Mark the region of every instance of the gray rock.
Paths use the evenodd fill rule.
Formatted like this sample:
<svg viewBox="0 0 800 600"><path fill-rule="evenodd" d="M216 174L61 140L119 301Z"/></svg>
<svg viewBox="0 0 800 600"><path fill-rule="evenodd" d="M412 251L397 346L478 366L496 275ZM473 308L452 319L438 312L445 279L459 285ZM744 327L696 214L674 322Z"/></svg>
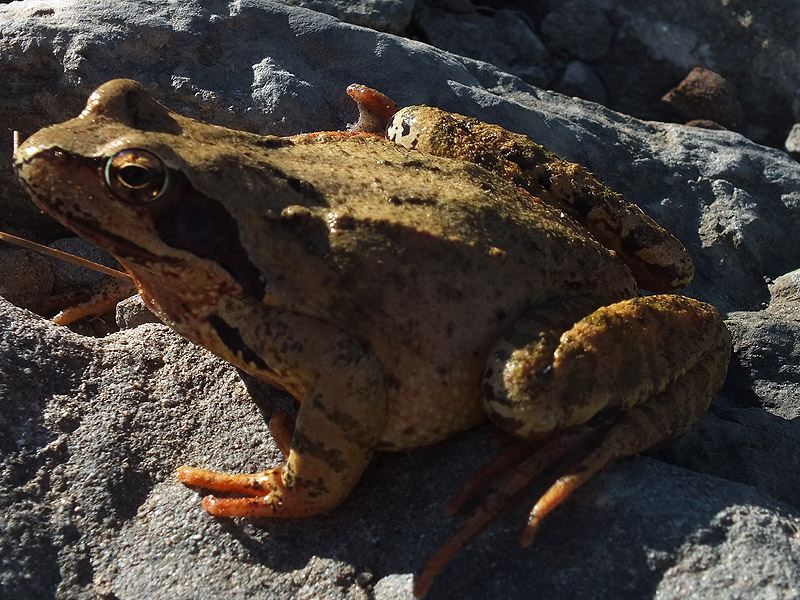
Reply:
<svg viewBox="0 0 800 600"><path fill-rule="evenodd" d="M531 591L555 598L731 597L748 598L793 597L800 579L798 537L800 431L796 425L796 275L800 251L789 234L800 221L800 166L783 152L755 145L738 134L643 122L598 106L539 90L496 68L421 44L349 25L311 11L264 1L225 6L125 0L112 3L76 1L17 3L0 7L0 70L7 93L0 97L0 120L25 134L78 113L93 87L116 76L135 76L170 108L219 124L278 134L342 128L357 114L342 89L354 80L381 89L403 104L430 103L505 125L586 166L653 215L686 243L696 260L697 278L687 291L728 311L737 351L728 384L708 415L687 435L649 456L625 461L594 479L546 520L532 549L520 550L515 543L532 495L483 533L446 568L431 590L430 598L530 597ZM265 522L211 519L199 508L199 494L175 482L170 473L183 462L230 470L257 470L281 460L263 417L295 403L153 323L98 339L76 335L0 300L0 596L18 598L366 598L409 598L410 576L461 521L442 514L448 495L493 454L488 426L428 449L377 457L352 496L335 512L305 520ZM0 216L29 205L8 172L2 172ZM8 148L0 145L0 162L9 163Z"/></svg>
<svg viewBox="0 0 800 600"><path fill-rule="evenodd" d="M488 62L533 84L543 86L550 81L550 54L521 13L505 9L499 10L489 16L473 10L465 13L453 13L423 4L416 11L416 25L428 43L453 53Z"/></svg>
<svg viewBox="0 0 800 600"><path fill-rule="evenodd" d="M705 527L693 533L678 553L678 557L656 589L655 597L660 599L695 600L717 597L770 598L795 597L797 593L796 583L800 574L800 563L797 558L796 524L759 506L748 505L723 507ZM755 569L749 552L757 553L768 567L760 572ZM701 570L705 575L698 580L695 574Z"/></svg>
<svg viewBox="0 0 800 600"><path fill-rule="evenodd" d="M570 0L566 2L555 3L552 11L546 15L541 25L541 31L547 40L549 48L556 48L579 60L590 61L600 59L608 52L614 32L614 28L607 18L604 10L596 6L589 0Z"/></svg>
<svg viewBox="0 0 800 600"><path fill-rule="evenodd" d="M411 0L365 0L344 2L333 0L279 0L284 3L310 9L331 15L346 22L365 27L396 34L402 33L409 25L415 2Z"/></svg>
<svg viewBox="0 0 800 600"><path fill-rule="evenodd" d="M796 160L800 160L800 123L795 123L792 127L784 143L784 147L789 154L793 156Z"/></svg>
<svg viewBox="0 0 800 600"><path fill-rule="evenodd" d="M741 129L751 139L780 148L792 123L800 121L800 106L797 102L797 83L800 79L800 47L797 43L796 25L800 20L800 5L791 0L742 5L705 0L688 3L677 0L666 0L659 2L639 2L635 0L593 0L594 4L606 10L609 18L618 27L609 54L600 64L593 65L606 85L615 109L644 118L665 118L658 108L658 98L675 85L694 67L703 66L720 74L734 86L747 118Z"/></svg>
<svg viewBox="0 0 800 600"><path fill-rule="evenodd" d="M576 0L555 4L552 11L540 15L541 3L519 5L531 19L527 20L500 10L494 19L476 12L469 0L419 3L415 25L428 42L458 54L485 60L538 86L560 88L556 75L572 59L589 61L609 92L608 107L646 119L671 120L671 113L660 105L659 99L695 66L703 66L719 72L735 85L747 117L742 131L751 139L780 148L792 124L800 119L800 102L796 95L798 57L793 25L799 18L797 6L789 0L741 9L734 5L705 0L688 5L674 0L645 4L628 0ZM305 0L304 5L350 22L397 33L407 24L408 3L387 1L377 9L370 4L316 0ZM539 23L546 49L541 43L531 22Z"/></svg>
<svg viewBox="0 0 800 600"><path fill-rule="evenodd" d="M48 302L55 295L66 295L95 286L104 276L83 266L79 266L39 253L10 246L0 251L0 272L3 276L0 280L0 295L18 305L37 312L43 311L53 314L61 307L57 303ZM108 252L85 240L73 237L54 240L49 246L53 249L111 267L119 268L117 262Z"/></svg>
<svg viewBox="0 0 800 600"><path fill-rule="evenodd" d="M557 91L572 96L578 97L605 105L608 104L608 96L602 82L589 65L581 61L573 60L568 63L565 69L561 79L553 88Z"/></svg>
<svg viewBox="0 0 800 600"><path fill-rule="evenodd" d="M769 284L770 301L766 309L770 314L785 320L791 320L796 321L800 320L800 314L797 309L800 309L800 270L796 270L779 277Z"/></svg>
<svg viewBox="0 0 800 600"><path fill-rule="evenodd" d="M146 323L160 323L158 317L147 307L139 296L135 295L122 301L117 304L115 318L117 326L121 329L132 329Z"/></svg>
<svg viewBox="0 0 800 600"><path fill-rule="evenodd" d="M729 374L729 386L735 386L739 398L756 397L756 403L776 415L790 421L800 417L800 397L797 393L800 383L800 308L800 271L794 271L777 279L770 287L771 300L768 306L762 311L739 311L730 313L728 323L732 333L736 358Z"/></svg>
<svg viewBox="0 0 800 600"><path fill-rule="evenodd" d="M56 292L68 291L89 288L95 286L106 276L98 272L79 265L72 264L61 260L50 258L56 278ZM78 237L68 237L53 241L50 246L55 249L109 267L120 270L120 265L106 250L99 248L94 244Z"/></svg>
<svg viewBox="0 0 800 600"><path fill-rule="evenodd" d="M33 310L39 309L45 298L52 294L56 281L51 264L44 256L36 252L14 247L0 249L0 295L16 305Z"/></svg>

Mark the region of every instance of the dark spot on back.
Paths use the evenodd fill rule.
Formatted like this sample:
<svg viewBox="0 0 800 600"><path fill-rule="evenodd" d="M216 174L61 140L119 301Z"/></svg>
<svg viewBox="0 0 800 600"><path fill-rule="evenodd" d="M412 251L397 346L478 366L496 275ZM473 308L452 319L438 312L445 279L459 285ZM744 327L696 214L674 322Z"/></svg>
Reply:
<svg viewBox="0 0 800 600"><path fill-rule="evenodd" d="M411 168L422 169L426 171L433 172L441 172L441 169L438 165L434 164L427 163L417 158L413 158L404 162L402 166L405 168Z"/></svg>
<svg viewBox="0 0 800 600"><path fill-rule="evenodd" d="M405 204L412 205L435 205L436 201L432 198L424 198L416 196L398 194L391 196L387 199L390 204L401 206Z"/></svg>

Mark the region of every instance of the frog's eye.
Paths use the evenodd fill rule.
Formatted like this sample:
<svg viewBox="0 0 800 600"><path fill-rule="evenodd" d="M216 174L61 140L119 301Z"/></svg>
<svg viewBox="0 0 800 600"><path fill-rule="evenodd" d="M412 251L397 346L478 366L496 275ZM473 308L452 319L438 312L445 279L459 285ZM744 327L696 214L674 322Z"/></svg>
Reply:
<svg viewBox="0 0 800 600"><path fill-rule="evenodd" d="M169 180L168 171L161 160L154 154L144 149L126 149L117 153L107 161L105 171L105 180L110 189L121 199L129 203L139 205L154 201L162 195L167 188Z"/></svg>

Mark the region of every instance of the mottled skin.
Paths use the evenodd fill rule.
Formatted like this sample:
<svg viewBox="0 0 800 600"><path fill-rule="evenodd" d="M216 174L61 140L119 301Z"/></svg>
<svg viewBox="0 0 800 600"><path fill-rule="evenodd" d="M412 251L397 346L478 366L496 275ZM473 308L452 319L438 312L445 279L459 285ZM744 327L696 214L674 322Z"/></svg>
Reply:
<svg viewBox="0 0 800 600"><path fill-rule="evenodd" d="M408 148L431 154L473 162L492 172L508 178L544 202L563 211L589 230L593 237L618 255L630 268L639 286L652 292L672 292L688 284L693 279L694 269L691 259L681 243L636 206L626 201L622 195L606 186L580 165L562 159L528 137L470 117L423 105L400 108L381 93L354 83L347 91L359 106L361 116L354 130L380 134Z"/></svg>
<svg viewBox="0 0 800 600"><path fill-rule="evenodd" d="M177 474L183 482L240 496L232 498L205 497L203 506L216 515L294 517L328 511L350 494L375 449L401 450L435 442L478 424L486 415L520 439L535 440L549 433L611 426L605 438L585 460L584 478L558 480L558 499L532 516L534 521L610 460L636 452L685 431L703 413L724 379L729 352L728 334L714 308L681 296L639 297L630 268L580 224L484 166L407 149L383 137L362 133L322 132L283 138L256 135L204 124L168 111L131 80L114 80L96 90L80 117L39 131L21 146L15 156L18 175L38 205L72 229L111 251L130 274L147 304L178 332L248 372L290 392L302 402L285 464L256 475L234 475L184 467ZM415 591L421 596L445 558L432 559ZM677 263L692 265L683 250ZM289 435L278 427L282 447Z"/></svg>

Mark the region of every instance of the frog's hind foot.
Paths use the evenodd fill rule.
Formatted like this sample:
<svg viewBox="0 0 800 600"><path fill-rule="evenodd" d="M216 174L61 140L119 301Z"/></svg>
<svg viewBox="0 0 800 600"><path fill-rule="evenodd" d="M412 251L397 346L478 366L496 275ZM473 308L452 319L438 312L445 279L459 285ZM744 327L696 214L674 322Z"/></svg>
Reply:
<svg viewBox="0 0 800 600"><path fill-rule="evenodd" d="M419 598L425 595L435 576L456 553L500 514L506 510L540 473L558 461L571 451L585 447L595 441L607 428L608 422L579 428L554 436L541 447L525 441L514 443L466 481L447 504L447 513L452 514L458 512L467 501L497 478L502 476L495 488L459 527L453 536L432 554L415 580L414 595ZM566 499L566 494L559 501Z"/></svg>
<svg viewBox="0 0 800 600"><path fill-rule="evenodd" d="M460 511L465 503L492 484L492 482L504 476L503 482L511 478L509 474L513 474L522 463L530 465L526 468L531 474L530 482L543 470L554 463L571 450L582 447L594 441L605 431L608 421L603 424L598 419L592 428L588 426L551 436L540 443L525 441L515 441L509 447L499 454L466 481L462 485L446 505L446 513L453 515ZM531 470L534 464L538 465L535 470ZM504 483L500 483L497 487L502 487Z"/></svg>
<svg viewBox="0 0 800 600"><path fill-rule="evenodd" d="M729 339L725 330L721 330L710 359L697 362L660 393L632 408L596 418L590 423L557 433L538 451L530 442L521 442L507 450L467 481L448 504L448 511L456 511L478 490L483 489L505 469L511 469L476 510L429 559L415 582L414 595L422 598L436 575L453 556L498 515L545 469L575 451L583 451L583 456L571 464L540 497L530 511L520 539L521 546L529 546L542 519L597 473L619 459L634 455L687 431L702 415L721 384L720 374L725 372L719 364L727 362Z"/></svg>
<svg viewBox="0 0 800 600"><path fill-rule="evenodd" d="M393 115L399 110L399 106L384 94L376 90L361 84L354 83L348 86L347 93L358 105L359 113L359 120L349 131L354 132L365 132L385 136L387 125Z"/></svg>

